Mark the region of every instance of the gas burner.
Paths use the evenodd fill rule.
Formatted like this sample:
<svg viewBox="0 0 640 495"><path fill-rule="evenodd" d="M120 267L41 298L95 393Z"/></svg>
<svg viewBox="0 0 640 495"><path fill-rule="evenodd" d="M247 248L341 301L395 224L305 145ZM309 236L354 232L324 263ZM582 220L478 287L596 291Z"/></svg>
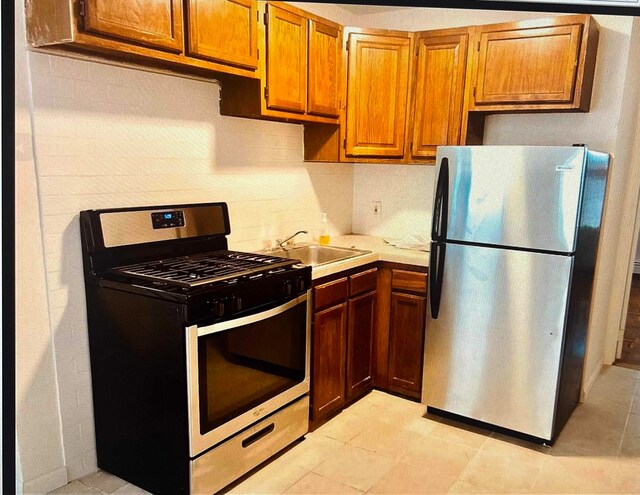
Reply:
<svg viewBox="0 0 640 495"><path fill-rule="evenodd" d="M251 276L259 273L272 271L286 268L298 263L298 260L255 254L231 251L217 251L202 254L155 260L147 262L110 268L109 272L137 279L159 281L172 285L184 287L192 287L240 277L247 275Z"/></svg>

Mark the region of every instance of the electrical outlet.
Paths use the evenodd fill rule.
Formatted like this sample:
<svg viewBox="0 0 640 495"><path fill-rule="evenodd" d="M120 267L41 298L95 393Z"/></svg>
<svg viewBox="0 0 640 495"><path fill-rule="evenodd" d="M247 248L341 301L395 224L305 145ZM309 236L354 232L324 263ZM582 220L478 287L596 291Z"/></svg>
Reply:
<svg viewBox="0 0 640 495"><path fill-rule="evenodd" d="M376 216L381 214L382 202L380 201L373 201L373 207L372 212L373 210L373 215Z"/></svg>

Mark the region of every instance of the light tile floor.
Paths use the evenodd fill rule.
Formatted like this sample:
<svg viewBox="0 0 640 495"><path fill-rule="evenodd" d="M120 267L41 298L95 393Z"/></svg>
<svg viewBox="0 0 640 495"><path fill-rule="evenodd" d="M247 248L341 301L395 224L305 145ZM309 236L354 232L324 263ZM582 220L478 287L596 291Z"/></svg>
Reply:
<svg viewBox="0 0 640 495"><path fill-rule="evenodd" d="M227 490L229 494L285 493L290 494L339 494L360 493L383 494L481 493L640 493L640 371L616 367L607 367L597 381L587 400L579 405L553 447L548 448L479 429L452 423L425 413L423 405L377 391L373 392L335 417L266 465ZM99 471L50 493L61 494L142 494L146 492L107 473Z"/></svg>

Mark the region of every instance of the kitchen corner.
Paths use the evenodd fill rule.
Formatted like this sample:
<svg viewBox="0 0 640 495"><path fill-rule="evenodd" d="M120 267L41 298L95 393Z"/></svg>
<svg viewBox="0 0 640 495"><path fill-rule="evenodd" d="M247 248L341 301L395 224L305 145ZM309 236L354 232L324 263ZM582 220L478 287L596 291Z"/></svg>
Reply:
<svg viewBox="0 0 640 495"><path fill-rule="evenodd" d="M640 371L613 366L628 252L640 181L640 148L636 131L640 109L640 19L622 15L487 9L413 8L251 0L125 0L117 2L86 0L14 0L16 11L16 281L16 493L231 493L640 493ZM526 254L517 246L508 270L498 270L498 261L477 271L480 247L463 245L484 239L438 239L445 200L437 201L445 147L488 150L492 147L571 147L576 142L615 158L609 173L589 324L577 322L590 338L562 345L575 352L572 391L582 393L581 402L551 449L504 434L485 411L507 406L509 416L551 414L552 392L524 411L542 374L529 344L560 339L545 327L542 338L529 324L550 313L555 295L537 280L561 271L520 263ZM525 202L496 214L500 188L521 169L513 159L502 172L455 180L451 161L452 189L459 193L482 186L490 192L468 201L451 201L495 219L544 210L555 190L568 205L566 185L534 185L540 167L518 179L513 197ZM471 406L462 412L432 401L435 393ZM274 246L309 247L303 263ZM456 227L473 236L488 224L459 222ZM579 170L560 162L549 172L563 178ZM492 279L512 282L514 294L491 289ZM535 223L565 234L571 221ZM459 286L472 294L451 306ZM493 349L519 350L494 359ZM498 329L496 313L509 315ZM433 340L436 332L458 338Z"/></svg>

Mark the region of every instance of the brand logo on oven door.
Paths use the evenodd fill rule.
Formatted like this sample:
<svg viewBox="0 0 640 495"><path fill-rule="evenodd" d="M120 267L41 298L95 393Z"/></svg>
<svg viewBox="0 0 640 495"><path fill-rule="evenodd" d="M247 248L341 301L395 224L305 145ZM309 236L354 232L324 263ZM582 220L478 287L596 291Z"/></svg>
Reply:
<svg viewBox="0 0 640 495"><path fill-rule="evenodd" d="M266 408L260 408L253 411L253 414L256 418L261 416L264 413L265 409Z"/></svg>

